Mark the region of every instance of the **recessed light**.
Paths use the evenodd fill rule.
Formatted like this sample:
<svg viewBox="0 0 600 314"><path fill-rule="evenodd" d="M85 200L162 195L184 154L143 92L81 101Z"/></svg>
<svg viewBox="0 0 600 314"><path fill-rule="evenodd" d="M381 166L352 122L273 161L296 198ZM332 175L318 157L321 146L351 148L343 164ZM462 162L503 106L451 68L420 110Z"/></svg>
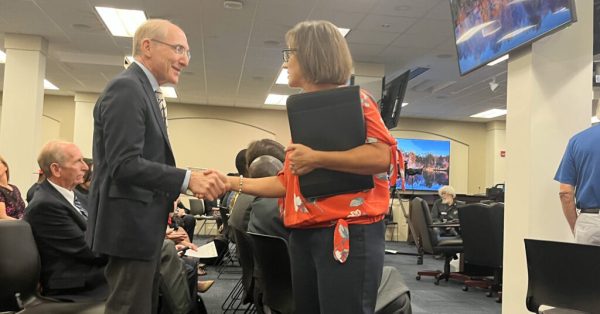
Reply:
<svg viewBox="0 0 600 314"><path fill-rule="evenodd" d="M342 28L338 27L338 29L344 38L345 37L346 37L348 33L349 33L351 29L349 28Z"/></svg>
<svg viewBox="0 0 600 314"><path fill-rule="evenodd" d="M270 105L286 105L286 102L289 95L273 94L268 94L268 95L265 101L265 104Z"/></svg>
<svg viewBox="0 0 600 314"><path fill-rule="evenodd" d="M124 37L132 37L139 26L147 20L144 11L136 10L119 9L107 7L95 7L102 20L113 36Z"/></svg>
<svg viewBox="0 0 600 314"><path fill-rule="evenodd" d="M47 90L59 90L59 88L52 83L46 79L44 79L44 89Z"/></svg>
<svg viewBox="0 0 600 314"><path fill-rule="evenodd" d="M506 60L509 58L509 55L507 54L487 64L489 66L493 66Z"/></svg>
<svg viewBox="0 0 600 314"><path fill-rule="evenodd" d="M472 115L469 117L478 118L484 118L489 119L497 117L504 115L506 115L507 110L503 109L492 109Z"/></svg>
<svg viewBox="0 0 600 314"><path fill-rule="evenodd" d="M5 63L6 61L6 55L1 49L0 51L0 63Z"/></svg>
<svg viewBox="0 0 600 314"><path fill-rule="evenodd" d="M170 86L161 86L160 89L165 98L177 98L177 94L175 88Z"/></svg>
<svg viewBox="0 0 600 314"><path fill-rule="evenodd" d="M276 84L283 85L288 85L288 72L286 68L282 68L280 72L276 81Z"/></svg>
<svg viewBox="0 0 600 314"><path fill-rule="evenodd" d="M383 24L381 24L381 27L384 28L390 28L391 25L387 23Z"/></svg>

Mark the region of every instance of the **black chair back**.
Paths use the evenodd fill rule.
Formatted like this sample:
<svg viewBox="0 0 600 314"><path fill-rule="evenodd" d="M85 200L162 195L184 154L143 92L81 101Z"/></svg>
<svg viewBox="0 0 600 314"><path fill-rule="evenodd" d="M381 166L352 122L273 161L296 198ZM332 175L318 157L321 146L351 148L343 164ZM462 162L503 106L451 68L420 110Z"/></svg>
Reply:
<svg viewBox="0 0 600 314"><path fill-rule="evenodd" d="M41 265L38 250L29 224L22 220L0 220L0 300L7 300L15 297L15 293L20 293L22 299L35 295L35 293L39 278Z"/></svg>
<svg viewBox="0 0 600 314"><path fill-rule="evenodd" d="M528 288L526 302L528 310L535 313L539 311L540 304L565 309L576 310L591 313L600 313L600 304L598 279L600 275L600 246L529 239L524 239L525 243L528 272Z"/></svg>
<svg viewBox="0 0 600 314"><path fill-rule="evenodd" d="M236 242L237 251L239 259L240 264L242 268L242 283L244 291L244 298L243 296L244 303L249 302L253 302L253 298L254 282L253 277L255 276L254 271L254 255L251 242L251 238L244 232L235 228L231 228Z"/></svg>
<svg viewBox="0 0 600 314"><path fill-rule="evenodd" d="M196 215L200 215L200 216L205 214L205 209L204 205L203 200L199 199L189 199L190 209L190 214L196 216Z"/></svg>
<svg viewBox="0 0 600 314"><path fill-rule="evenodd" d="M248 232L252 240L253 251L255 254L255 262L257 263L261 288L263 292L263 304L280 313L292 313L294 308L293 303L293 296L290 260L287 241L282 238L278 237Z"/></svg>
<svg viewBox="0 0 600 314"><path fill-rule="evenodd" d="M437 240L439 238L435 234L433 229L428 226L432 224L431 214L429 208L429 207L425 200L424 200L419 197L416 197L410 201L410 211L413 222L416 230L421 239L421 243L424 251L430 254L434 254L434 248L437 244Z"/></svg>
<svg viewBox="0 0 600 314"><path fill-rule="evenodd" d="M469 264L497 268L501 268L503 264L503 247L504 213L504 204L500 203L491 204L475 203L469 204L458 206L458 214L463 242L464 256L464 261Z"/></svg>

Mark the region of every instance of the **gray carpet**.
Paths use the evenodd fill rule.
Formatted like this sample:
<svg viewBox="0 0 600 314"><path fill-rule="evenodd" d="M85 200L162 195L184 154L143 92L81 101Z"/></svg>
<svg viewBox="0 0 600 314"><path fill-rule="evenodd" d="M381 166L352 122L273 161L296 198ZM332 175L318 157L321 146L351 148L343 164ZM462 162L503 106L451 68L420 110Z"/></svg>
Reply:
<svg viewBox="0 0 600 314"><path fill-rule="evenodd" d="M394 267L398 269L411 292L413 313L418 314L428 313L445 314L486 314L501 313L501 304L495 302L495 297L488 298L485 291L473 288L466 292L462 291L462 284L451 281L447 282L442 281L439 286L434 285L433 277L423 277L420 281L416 281L416 273L420 270L434 270L443 268L443 261L435 259L430 255L425 256L423 265L416 265L416 256L396 255L386 255L385 265ZM223 313L222 304L240 277L240 273L225 273L218 278L217 267L207 266L208 275L198 278L202 280L215 280L214 285L206 292L201 295L210 314ZM386 248L406 252L416 252L415 247L402 242L387 242ZM193 241L197 244L204 244L208 238L200 238ZM229 268L228 271L241 271L241 269Z"/></svg>

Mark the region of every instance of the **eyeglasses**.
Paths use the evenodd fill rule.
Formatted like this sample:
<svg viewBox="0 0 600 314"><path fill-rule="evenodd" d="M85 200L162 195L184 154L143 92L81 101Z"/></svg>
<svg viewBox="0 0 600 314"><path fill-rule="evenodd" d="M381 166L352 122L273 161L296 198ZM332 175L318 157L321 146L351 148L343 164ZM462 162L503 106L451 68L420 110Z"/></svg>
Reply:
<svg viewBox="0 0 600 314"><path fill-rule="evenodd" d="M186 55L189 61L191 59L191 55L190 50L186 49L184 46L176 44L171 44L155 39L149 39L152 41L171 47L175 52L178 55Z"/></svg>
<svg viewBox="0 0 600 314"><path fill-rule="evenodd" d="M293 48L282 49L283 59L283 61L287 63L288 62L289 62L290 57L292 54L293 53L297 51L297 49Z"/></svg>

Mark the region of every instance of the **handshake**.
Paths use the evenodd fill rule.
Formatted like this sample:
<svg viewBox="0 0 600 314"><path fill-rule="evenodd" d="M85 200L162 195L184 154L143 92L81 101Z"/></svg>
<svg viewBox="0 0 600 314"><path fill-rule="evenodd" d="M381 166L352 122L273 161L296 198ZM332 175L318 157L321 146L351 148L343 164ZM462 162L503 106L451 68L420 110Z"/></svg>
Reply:
<svg viewBox="0 0 600 314"><path fill-rule="evenodd" d="M226 176L214 170L192 170L188 186L188 190L192 192L194 196L200 199L207 199L213 201L230 189L230 185L227 180Z"/></svg>

